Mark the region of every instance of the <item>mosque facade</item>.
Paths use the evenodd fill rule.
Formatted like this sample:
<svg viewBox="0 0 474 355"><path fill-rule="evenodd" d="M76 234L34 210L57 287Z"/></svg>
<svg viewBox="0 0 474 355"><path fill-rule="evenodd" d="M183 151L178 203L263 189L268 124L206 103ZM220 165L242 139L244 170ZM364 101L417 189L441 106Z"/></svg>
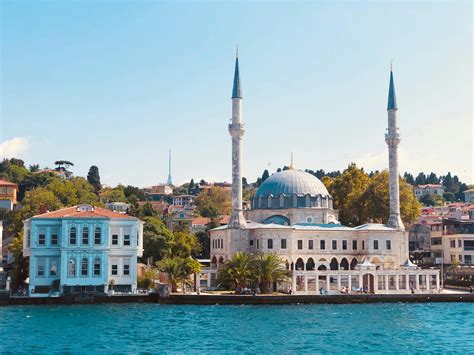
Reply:
<svg viewBox="0 0 474 355"><path fill-rule="evenodd" d="M251 209L243 211L242 206L242 142L245 130L242 112L242 95L238 56L235 65L232 99L232 120L228 127L232 140L232 213L228 225L211 230L211 267L208 271L208 287L216 287L217 269L237 252L258 253L274 253L285 261L287 269L291 271L291 282L274 286L275 290L290 291L295 294L309 294L350 292L360 290L373 293L386 293L433 292L440 289L439 270L422 270L410 262L408 248L408 235L400 218L398 156L400 137L397 124L397 106L392 69L390 75L388 106L388 128L385 138L389 151L390 201L390 215L387 225L370 223L355 227L344 226L338 220L338 211L333 208L333 199L322 182L311 174L296 169L292 163L289 169L273 174L260 185L252 201Z"/></svg>

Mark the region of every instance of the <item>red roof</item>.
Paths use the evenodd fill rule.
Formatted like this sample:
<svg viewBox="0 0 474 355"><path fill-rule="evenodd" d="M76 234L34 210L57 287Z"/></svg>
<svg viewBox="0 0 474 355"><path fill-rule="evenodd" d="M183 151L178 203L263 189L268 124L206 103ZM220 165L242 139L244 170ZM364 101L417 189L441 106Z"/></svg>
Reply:
<svg viewBox="0 0 474 355"><path fill-rule="evenodd" d="M133 217L126 214L116 212L106 209L98 207L93 207L93 210L88 210L84 211L78 210L78 206L73 206L50 212L34 216L33 218L97 218L104 219L102 218L111 219L137 219Z"/></svg>
<svg viewBox="0 0 474 355"><path fill-rule="evenodd" d="M1 180L0 178L0 186L10 186L18 188L18 185L15 183L10 182L5 180Z"/></svg>

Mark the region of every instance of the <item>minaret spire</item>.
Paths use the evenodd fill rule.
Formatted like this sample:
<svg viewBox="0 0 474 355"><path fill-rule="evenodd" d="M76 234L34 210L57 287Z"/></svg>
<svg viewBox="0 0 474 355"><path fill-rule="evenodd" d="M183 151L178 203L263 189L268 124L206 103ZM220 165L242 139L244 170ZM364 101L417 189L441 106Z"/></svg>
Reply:
<svg viewBox="0 0 474 355"><path fill-rule="evenodd" d="M167 185L172 185L171 167L171 148L169 148L169 172L167 181Z"/></svg>
<svg viewBox="0 0 474 355"><path fill-rule="evenodd" d="M391 64L390 71L390 77L388 101L387 107L388 117L388 131L385 135L385 140L387 144L389 152L389 182L390 204L390 214L387 226L404 231L405 228L400 216L399 185L398 146L401 140L397 125L397 113L398 109L396 99L392 68Z"/></svg>
<svg viewBox="0 0 474 355"><path fill-rule="evenodd" d="M244 127L242 113L242 95L240 81L238 55L238 47L237 49L233 84L232 99L232 120L228 127L229 132L232 138L232 213L228 224L229 228L238 229L245 228L246 224L242 208L242 138L244 134Z"/></svg>

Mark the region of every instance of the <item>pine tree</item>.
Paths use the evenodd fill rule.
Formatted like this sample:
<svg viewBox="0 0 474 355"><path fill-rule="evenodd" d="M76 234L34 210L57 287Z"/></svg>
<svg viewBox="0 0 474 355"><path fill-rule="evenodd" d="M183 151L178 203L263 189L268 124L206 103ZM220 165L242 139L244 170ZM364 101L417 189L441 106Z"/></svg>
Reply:
<svg viewBox="0 0 474 355"><path fill-rule="evenodd" d="M99 170L97 166L94 165L90 167L87 177L87 181L93 186L96 192L100 191L102 187L101 184L100 179Z"/></svg>

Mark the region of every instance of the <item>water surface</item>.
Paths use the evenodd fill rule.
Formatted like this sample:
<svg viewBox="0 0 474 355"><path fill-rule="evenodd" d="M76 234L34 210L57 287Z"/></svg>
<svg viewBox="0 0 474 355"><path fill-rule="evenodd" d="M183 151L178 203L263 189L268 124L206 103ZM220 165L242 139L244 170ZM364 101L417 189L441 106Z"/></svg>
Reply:
<svg viewBox="0 0 474 355"><path fill-rule="evenodd" d="M397 304L387 304L335 305L228 306L182 306L151 304L133 304L50 306L22 306L0 307L0 352L10 351L15 352L117 352L134 353L138 352L201 353L217 352L224 353L283 353L336 352L348 351L360 353L365 352L455 352L474 353L474 304L463 303Z"/></svg>

